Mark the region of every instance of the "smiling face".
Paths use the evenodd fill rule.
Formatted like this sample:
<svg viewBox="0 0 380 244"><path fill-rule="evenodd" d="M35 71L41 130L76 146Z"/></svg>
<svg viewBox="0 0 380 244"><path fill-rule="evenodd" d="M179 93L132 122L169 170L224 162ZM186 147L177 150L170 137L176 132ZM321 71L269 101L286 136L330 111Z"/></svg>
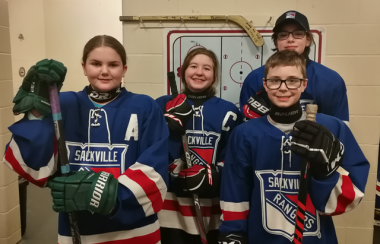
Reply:
<svg viewBox="0 0 380 244"><path fill-rule="evenodd" d="M197 93L202 92L208 89L213 84L214 80L214 64L211 58L206 55L202 54L198 54L190 61L189 65L185 71L185 75L184 76L188 89L193 92Z"/></svg>
<svg viewBox="0 0 380 244"><path fill-rule="evenodd" d="M268 88L266 83L263 78L263 84L268 94L269 98L274 105L278 107L285 108L289 107L295 104L300 98L302 91L303 93L307 86L307 78L302 82L300 87L296 89L288 89L284 83L282 83L279 89L272 90ZM301 71L300 67L294 66L286 66L280 65L272 68L269 68L268 73L266 77L268 79L281 79L283 80L291 78L304 78Z"/></svg>
<svg viewBox="0 0 380 244"><path fill-rule="evenodd" d="M120 55L112 48L105 46L99 46L101 47L94 48L88 55L85 63L82 63L84 74L88 79L92 87L97 91L102 92L106 92L111 90L115 88L119 85L127 70L127 66L123 64Z"/></svg>
<svg viewBox="0 0 380 244"><path fill-rule="evenodd" d="M275 45L279 51L286 50L293 50L300 54L302 54L304 51L306 47L310 46L311 42L311 39L306 35L302 38L301 39L297 39L291 34L289 34L288 38L285 40L280 40L277 38ZM296 24L287 24L282 27L280 31L284 31L291 32L298 30L304 30L303 28Z"/></svg>

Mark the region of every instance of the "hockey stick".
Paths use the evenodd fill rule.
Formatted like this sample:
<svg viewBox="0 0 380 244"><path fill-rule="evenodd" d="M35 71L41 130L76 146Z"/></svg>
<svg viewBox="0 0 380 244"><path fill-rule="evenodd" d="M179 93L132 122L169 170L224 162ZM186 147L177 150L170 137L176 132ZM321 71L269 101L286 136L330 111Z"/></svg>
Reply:
<svg viewBox="0 0 380 244"><path fill-rule="evenodd" d="M296 220L294 237L293 244L302 244L303 238L304 224L306 212L307 188L310 175L310 163L302 159L301 171L299 183L299 187L297 207ZM318 109L318 105L312 104L307 104L306 109L306 120L312 121L316 122L316 114Z"/></svg>
<svg viewBox="0 0 380 244"><path fill-rule="evenodd" d="M200 231L200 235L202 243L207 244L207 238L204 221L203 220L199 198L197 194L193 194L194 204L197 219L198 225ZM182 142L185 154L187 166L190 169L193 165L191 161L187 138L186 133L182 136ZM174 98L178 95L177 84L176 86L175 76L174 72L168 72L168 76L169 82L171 89L173 98Z"/></svg>
<svg viewBox="0 0 380 244"><path fill-rule="evenodd" d="M244 29L250 37L254 44L259 47L263 45L264 41L260 33L256 29L248 20L243 17L239 15L196 15L192 16L120 16L119 19L121 21L175 21L186 21L184 20L193 21L226 21L230 20L238 25Z"/></svg>
<svg viewBox="0 0 380 244"><path fill-rule="evenodd" d="M58 142L58 157L59 155L58 161L60 165L62 175L67 175L70 171L69 160L68 162L67 152L62 122L62 119L58 94L57 86L54 84L49 87L49 96L52 114L54 122L55 135ZM76 213L73 212L68 214L73 244L81 244L81 242L78 225Z"/></svg>

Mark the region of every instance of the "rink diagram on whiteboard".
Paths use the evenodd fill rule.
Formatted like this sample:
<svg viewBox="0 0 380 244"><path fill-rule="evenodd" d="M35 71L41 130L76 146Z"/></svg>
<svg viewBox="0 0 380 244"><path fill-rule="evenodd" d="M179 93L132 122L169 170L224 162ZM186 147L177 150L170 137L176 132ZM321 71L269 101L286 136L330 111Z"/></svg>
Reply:
<svg viewBox="0 0 380 244"><path fill-rule="evenodd" d="M216 96L220 97L233 103L238 106L241 87L248 74L253 70L265 64L266 60L273 54L275 47L271 39L272 31L258 30L263 36L265 43L263 47L256 47L248 35L239 30L216 31L214 30L174 30L168 31L167 38L166 62L168 72L173 70L176 74L177 87L182 88L180 73L181 67L188 52L196 48L203 47L213 51L217 56L220 67L220 76ZM322 34L321 30L312 30L315 43L312 46L309 58L317 62L321 62ZM169 86L165 80L166 94L170 94Z"/></svg>

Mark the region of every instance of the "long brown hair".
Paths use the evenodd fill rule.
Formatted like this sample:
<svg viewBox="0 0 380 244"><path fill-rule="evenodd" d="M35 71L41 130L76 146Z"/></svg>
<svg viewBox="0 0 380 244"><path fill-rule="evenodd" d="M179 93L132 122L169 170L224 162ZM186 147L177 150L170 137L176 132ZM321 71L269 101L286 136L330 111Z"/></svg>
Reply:
<svg viewBox="0 0 380 244"><path fill-rule="evenodd" d="M205 48L197 48L190 51L185 58L180 72L181 77L181 81L183 85L182 92L186 93L186 91L189 91L185 78L185 72L186 70L189 66L192 59L197 55L202 54L208 56L212 61L214 66L213 68L213 72L214 80L209 89L209 91L208 95L213 96L216 94L216 85L218 84L219 78L219 63L217 58L214 52Z"/></svg>
<svg viewBox="0 0 380 244"><path fill-rule="evenodd" d="M111 36L105 35L99 35L90 39L86 44L83 50L82 62L85 64L89 53L93 50L98 47L104 46L109 47L115 50L119 55L122 61L123 65L126 65L127 61L127 57L126 52L123 46L118 40Z"/></svg>

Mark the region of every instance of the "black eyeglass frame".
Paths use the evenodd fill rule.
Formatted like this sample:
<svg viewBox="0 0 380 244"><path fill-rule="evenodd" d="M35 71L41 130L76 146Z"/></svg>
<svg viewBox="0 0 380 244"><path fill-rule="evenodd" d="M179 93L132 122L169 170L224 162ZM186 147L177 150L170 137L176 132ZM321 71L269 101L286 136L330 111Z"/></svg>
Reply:
<svg viewBox="0 0 380 244"><path fill-rule="evenodd" d="M281 81L278 87L276 88L270 88L267 84L267 88L271 90L276 90L280 88L283 82L287 88L287 89L292 90L294 90L300 88L302 84L302 81L306 80L306 78L290 78L282 80L283 79L279 79L275 78L277 79L271 78L273 79L267 79L265 78L264 80L266 83L271 80L277 80ZM286 82L287 81L289 80L299 80L299 86L295 88L289 88Z"/></svg>
<svg viewBox="0 0 380 244"><path fill-rule="evenodd" d="M297 39L301 39L306 36L307 32L308 31L302 30L295 30L291 32L285 31L279 31L277 34L277 39L280 40L287 40L289 37L291 33L293 37L293 38ZM297 31L302 32L303 32L303 33L302 37L295 37L294 32L299 32ZM287 33L287 34L286 38L280 38L280 33Z"/></svg>

